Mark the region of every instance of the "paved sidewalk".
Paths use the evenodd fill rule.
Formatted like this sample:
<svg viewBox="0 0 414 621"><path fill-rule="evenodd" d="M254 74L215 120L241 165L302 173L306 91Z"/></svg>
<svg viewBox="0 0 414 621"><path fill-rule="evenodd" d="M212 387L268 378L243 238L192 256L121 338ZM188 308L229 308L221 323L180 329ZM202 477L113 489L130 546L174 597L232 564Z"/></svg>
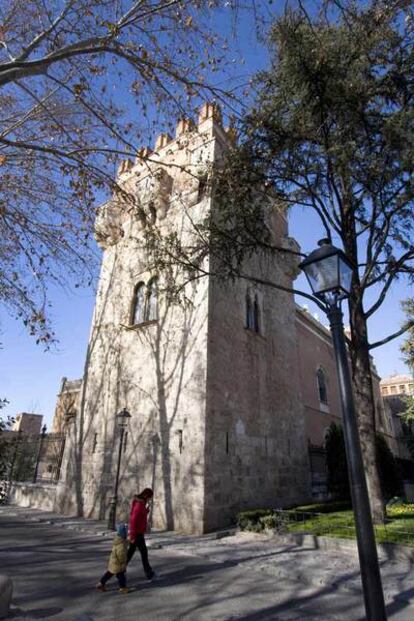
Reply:
<svg viewBox="0 0 414 621"><path fill-rule="evenodd" d="M227 530L203 536L188 536L175 533L155 532L148 537L148 547L152 549L151 554L164 550L173 554L175 559L179 555L192 556L207 564L217 564L228 570L234 568L249 576L261 576L264 582L277 577L276 583L290 585L294 582L300 585L297 589L316 589L322 596L336 594L338 604L343 599L362 603L361 587L357 555L351 549L339 550L319 550L308 537L307 545L302 546L279 538ZM398 621L412 621L414 617L414 568L411 559L392 561L381 559L381 572L389 618ZM57 532L66 529L86 534L103 542L114 534L107 531L103 522L78 518L69 518L48 512L9 506L0 508L0 517L46 526ZM240 618L223 616L219 618Z"/></svg>

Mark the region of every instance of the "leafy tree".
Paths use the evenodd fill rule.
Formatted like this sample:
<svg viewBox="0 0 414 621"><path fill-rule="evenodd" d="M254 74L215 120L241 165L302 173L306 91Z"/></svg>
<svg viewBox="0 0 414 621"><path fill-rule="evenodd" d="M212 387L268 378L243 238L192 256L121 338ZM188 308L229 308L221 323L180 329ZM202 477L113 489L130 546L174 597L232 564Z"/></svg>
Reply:
<svg viewBox="0 0 414 621"><path fill-rule="evenodd" d="M394 496L398 496L403 493L402 476L401 471L393 454L383 436L377 433L376 438L376 452L381 488L384 499L387 501Z"/></svg>
<svg viewBox="0 0 414 621"><path fill-rule="evenodd" d="M403 358L405 362L412 372L414 372L414 329L412 326L408 331L407 335L401 347L401 350L403 354ZM414 318L414 298L413 298L402 301L402 307L405 312L407 317L407 321L412 322Z"/></svg>
<svg viewBox="0 0 414 621"><path fill-rule="evenodd" d="M402 396L398 398L397 411L397 415L401 418L403 433L402 438L406 445L413 460L414 458L414 435L413 431L414 411L414 396Z"/></svg>
<svg viewBox="0 0 414 621"><path fill-rule="evenodd" d="M412 459L414 459L414 435L413 431L414 411L414 395L408 396L400 396L399 401L401 406L398 410L398 415L402 419L403 433L403 439L409 449ZM410 328L404 341L401 347L404 361L413 373L414 371L414 328ZM406 314L408 322L414 318L414 298L402 301L402 307Z"/></svg>
<svg viewBox="0 0 414 621"><path fill-rule="evenodd" d="M254 253L261 252L264 257L277 256L282 262L290 256L297 260L302 256L300 249L292 244L278 244L273 231L275 203L282 212L294 205L316 213L325 234L342 247L354 268L349 305L350 334L349 347L361 442L374 520L383 521L384 507L377 467L375 444L375 403L372 383L370 353L377 347L402 334L414 324L410 319L400 329L376 342L369 340L368 321L382 306L397 278L412 282L414 271L414 248L412 240L414 189L412 158L414 142L414 85L413 22L410 3L374 1L360 5L352 2L325 3L319 15L308 15L304 9L288 11L276 20L270 33L269 46L272 57L270 69L259 73L254 83L257 93L255 105L238 125L239 138L212 177L212 189L220 206L202 225L196 224L199 243L184 249L175 237L164 242L164 266L167 257L187 266L189 278L197 277L203 256L214 257L209 272L222 277L241 277L309 297L309 293L294 290L286 283L263 279L247 260ZM162 246L158 237L157 251L160 256Z"/></svg>
<svg viewBox="0 0 414 621"><path fill-rule="evenodd" d="M13 450L13 442L6 436L4 432L9 430L14 422L10 416L5 419L0 417L0 481L7 479L10 472L10 468ZM0 410L7 405L7 399L0 399Z"/></svg>
<svg viewBox="0 0 414 621"><path fill-rule="evenodd" d="M38 340L48 342L52 337L47 319L47 288L52 282L64 285L74 277L77 283L90 282L94 255L89 244L96 195L101 200L105 190L118 191L114 179L114 162L120 154L143 158L142 142L155 125L159 114L166 118L182 116L194 99L215 97L226 100L228 94L214 84L214 77L226 55L225 42L212 32L210 17L220 8L236 13L239 2L234 0L224 9L219 0L98 0L4 0L0 7L0 101L2 112L0 122L0 231L2 239L0 250L0 301L14 314L21 318Z"/></svg>

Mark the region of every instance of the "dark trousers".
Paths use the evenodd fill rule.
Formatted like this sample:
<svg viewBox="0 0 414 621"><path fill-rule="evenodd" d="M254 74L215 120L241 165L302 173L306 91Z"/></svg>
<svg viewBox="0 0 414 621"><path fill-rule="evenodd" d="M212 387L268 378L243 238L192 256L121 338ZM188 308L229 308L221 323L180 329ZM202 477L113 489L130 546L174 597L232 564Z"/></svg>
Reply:
<svg viewBox="0 0 414 621"><path fill-rule="evenodd" d="M143 566L147 578L151 578L154 574L154 572L151 567L148 560L148 553L146 545L145 538L143 534L138 534L135 539L134 543L130 543L128 548L127 555L127 564L129 563L135 552L137 548L140 552Z"/></svg>
<svg viewBox="0 0 414 621"><path fill-rule="evenodd" d="M116 574L116 575L118 582L120 588L125 588L126 586L126 576L125 572L120 572ZM101 584L105 585L108 580L113 577L114 574L109 571L105 571L107 572L101 577L100 582Z"/></svg>

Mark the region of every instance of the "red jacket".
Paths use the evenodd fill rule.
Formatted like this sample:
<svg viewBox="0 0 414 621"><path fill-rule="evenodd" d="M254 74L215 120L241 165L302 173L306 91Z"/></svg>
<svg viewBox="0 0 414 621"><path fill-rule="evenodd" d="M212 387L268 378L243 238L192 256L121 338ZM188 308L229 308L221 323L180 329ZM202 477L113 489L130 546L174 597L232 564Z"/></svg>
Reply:
<svg viewBox="0 0 414 621"><path fill-rule="evenodd" d="M134 499L132 503L129 522L129 536L131 541L134 541L138 534L145 534L147 527L147 521L149 509L146 506L144 500Z"/></svg>

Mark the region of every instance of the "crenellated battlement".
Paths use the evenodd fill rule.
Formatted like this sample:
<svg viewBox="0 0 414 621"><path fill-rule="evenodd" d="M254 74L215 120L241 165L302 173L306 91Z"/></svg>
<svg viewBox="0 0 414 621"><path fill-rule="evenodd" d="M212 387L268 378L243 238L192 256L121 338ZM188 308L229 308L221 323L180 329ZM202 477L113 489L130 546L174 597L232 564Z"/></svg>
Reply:
<svg viewBox="0 0 414 621"><path fill-rule="evenodd" d="M155 140L154 148L142 147L138 152L134 163L131 159L124 160L119 166L118 173L121 182L132 173L138 174L141 172L136 168L141 166L143 173L147 175L148 167L145 168L142 164L156 162L169 164L171 158L178 151L187 147L196 148L215 136L223 144L234 144L236 137L234 127L224 128L222 124L222 115L220 107L215 103L205 102L199 110L197 124L192 118L180 118L177 124L174 138L167 132L160 133Z"/></svg>
<svg viewBox="0 0 414 621"><path fill-rule="evenodd" d="M215 103L206 102L199 108L197 122L190 118L181 118L177 122L174 139L167 131L158 135L153 149L147 146L140 149L135 159L127 158L120 163L118 169L118 184L131 198L131 202L115 197L99 209L96 220L95 233L99 245L103 248L116 244L122 239L124 224L131 218L135 218L140 228L149 223L165 219L172 205L184 201L187 208L201 202L205 195L205 179L209 164L215 160L221 151L236 141L234 128L223 128L221 108Z"/></svg>

